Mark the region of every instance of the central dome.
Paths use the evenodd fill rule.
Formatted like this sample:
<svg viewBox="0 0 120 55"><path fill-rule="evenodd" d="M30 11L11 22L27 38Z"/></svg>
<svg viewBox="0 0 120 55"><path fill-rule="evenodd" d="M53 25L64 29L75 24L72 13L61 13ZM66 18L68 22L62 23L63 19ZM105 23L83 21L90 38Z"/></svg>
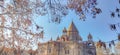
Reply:
<svg viewBox="0 0 120 55"><path fill-rule="evenodd" d="M78 31L73 22L73 20L68 29L68 32L78 32Z"/></svg>

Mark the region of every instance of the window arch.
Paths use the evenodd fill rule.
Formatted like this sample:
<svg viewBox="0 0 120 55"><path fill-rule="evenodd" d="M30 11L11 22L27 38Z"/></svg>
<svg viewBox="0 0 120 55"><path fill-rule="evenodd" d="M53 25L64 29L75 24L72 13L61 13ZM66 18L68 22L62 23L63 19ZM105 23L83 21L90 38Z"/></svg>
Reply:
<svg viewBox="0 0 120 55"><path fill-rule="evenodd" d="M43 47L39 49L40 54L41 53L44 53L45 52L45 48Z"/></svg>
<svg viewBox="0 0 120 55"><path fill-rule="evenodd" d="M50 46L48 49L48 53L51 53L52 51L51 52L52 48Z"/></svg>
<svg viewBox="0 0 120 55"><path fill-rule="evenodd" d="M87 51L89 55L94 55L92 51L90 50Z"/></svg>
<svg viewBox="0 0 120 55"><path fill-rule="evenodd" d="M64 48L65 52L65 54L70 54L70 47L68 46Z"/></svg>
<svg viewBox="0 0 120 55"><path fill-rule="evenodd" d="M69 54L69 49L67 49L66 51L65 49L65 54Z"/></svg>

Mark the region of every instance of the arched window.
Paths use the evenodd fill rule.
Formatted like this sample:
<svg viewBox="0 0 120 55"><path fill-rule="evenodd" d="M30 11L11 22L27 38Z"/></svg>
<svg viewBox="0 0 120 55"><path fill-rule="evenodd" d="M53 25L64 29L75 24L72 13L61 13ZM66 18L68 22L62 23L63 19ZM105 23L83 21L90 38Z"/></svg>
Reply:
<svg viewBox="0 0 120 55"><path fill-rule="evenodd" d="M39 51L40 53L44 53L45 48L40 48Z"/></svg>
<svg viewBox="0 0 120 55"><path fill-rule="evenodd" d="M70 54L70 48L68 46L64 48L65 52L65 54Z"/></svg>
<svg viewBox="0 0 120 55"><path fill-rule="evenodd" d="M93 46L93 44L91 43L89 43L88 46Z"/></svg>
<svg viewBox="0 0 120 55"><path fill-rule="evenodd" d="M90 50L87 51L89 55L94 55L92 51Z"/></svg>
<svg viewBox="0 0 120 55"><path fill-rule="evenodd" d="M90 46L94 46L94 43L91 43L91 42L86 45Z"/></svg>
<svg viewBox="0 0 120 55"><path fill-rule="evenodd" d="M52 48L50 46L48 49L48 53L51 53Z"/></svg>
<svg viewBox="0 0 120 55"><path fill-rule="evenodd" d="M65 50L65 54L69 54L69 50L67 50L69 49Z"/></svg>

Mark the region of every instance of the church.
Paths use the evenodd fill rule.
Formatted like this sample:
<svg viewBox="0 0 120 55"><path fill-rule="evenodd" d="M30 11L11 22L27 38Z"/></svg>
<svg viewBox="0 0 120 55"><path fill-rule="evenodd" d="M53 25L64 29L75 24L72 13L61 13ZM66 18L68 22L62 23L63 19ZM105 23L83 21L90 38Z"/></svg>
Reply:
<svg viewBox="0 0 120 55"><path fill-rule="evenodd" d="M37 53L38 51L37 55L98 55L96 53L96 49L94 41L91 39L93 38L91 34L89 33L87 38L89 39L86 41L82 41L82 38L79 34L79 32L76 27L74 23L75 22L71 22L70 27L69 25L68 29L64 28L62 32L64 33L59 37L59 35L55 41L52 40L52 39L49 41L45 43L39 44L38 45Z"/></svg>
<svg viewBox="0 0 120 55"><path fill-rule="evenodd" d="M7 48L3 46L0 46L0 55L120 55L120 41L119 41L112 47L113 46L109 47L108 48L107 43L100 41L97 42L93 41L93 38L91 34L89 33L87 37L88 39L87 41L83 41L81 35L80 37L79 32L76 27L74 23L75 22L71 22L70 27L69 25L68 29L64 28L62 32L64 33L60 36L58 36L56 40L52 40L52 39L49 41L44 43L40 43L38 44L38 48L35 50L29 49L31 50L18 50L14 48ZM114 50L114 52L110 51L113 50Z"/></svg>

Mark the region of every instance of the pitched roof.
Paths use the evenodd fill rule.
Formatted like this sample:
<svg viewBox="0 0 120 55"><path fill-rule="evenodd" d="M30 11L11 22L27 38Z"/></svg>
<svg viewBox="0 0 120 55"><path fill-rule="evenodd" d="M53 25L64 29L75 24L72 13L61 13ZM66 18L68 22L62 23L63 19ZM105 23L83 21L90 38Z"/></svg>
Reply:
<svg viewBox="0 0 120 55"><path fill-rule="evenodd" d="M63 32L67 32L66 28L64 26Z"/></svg>
<svg viewBox="0 0 120 55"><path fill-rule="evenodd" d="M73 22L73 20L68 29L69 32L78 32L78 31L76 27Z"/></svg>
<svg viewBox="0 0 120 55"><path fill-rule="evenodd" d="M89 32L88 39L92 39L92 36Z"/></svg>

